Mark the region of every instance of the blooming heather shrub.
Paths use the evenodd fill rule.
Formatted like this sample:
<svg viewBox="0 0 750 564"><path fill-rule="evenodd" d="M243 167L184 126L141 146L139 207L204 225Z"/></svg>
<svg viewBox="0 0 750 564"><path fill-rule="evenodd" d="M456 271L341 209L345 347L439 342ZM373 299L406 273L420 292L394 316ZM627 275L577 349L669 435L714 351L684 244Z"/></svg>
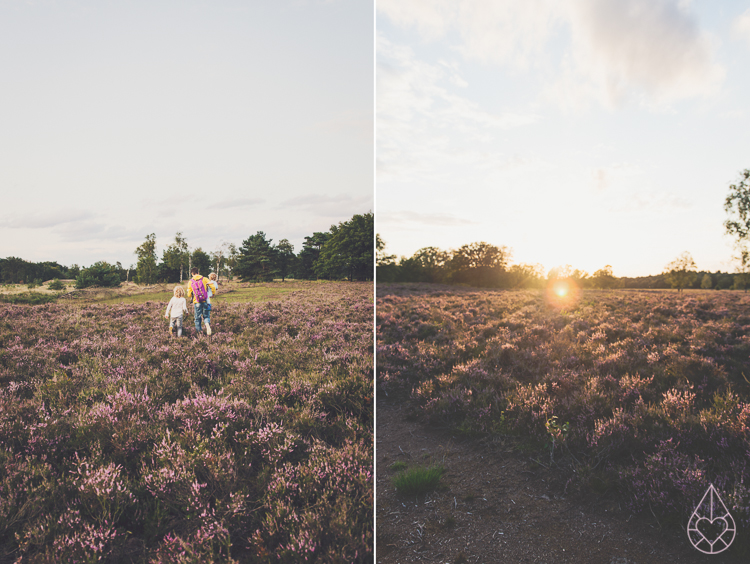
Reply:
<svg viewBox="0 0 750 564"><path fill-rule="evenodd" d="M710 481L723 489L731 509L743 526L750 526L750 471L746 465L750 450L750 384L750 333L750 295L732 292L703 292L687 297L674 293L646 291L584 291L568 302L549 300L541 293L529 291L480 291L427 286L380 285L377 315L377 384L384 394L413 401L430 420L472 432L511 432L534 439L540 450L562 444L575 456L576 476L591 476L593 469L605 473L635 510L686 519Z"/></svg>
<svg viewBox="0 0 750 564"><path fill-rule="evenodd" d="M161 303L80 306L65 304L26 306L0 304L0 545L24 562L96 562L140 546L136 559L145 562L233 562L296 561L304 553L310 562L369 561L372 557L372 419L373 389L372 284L297 283L297 290L280 302L217 304L212 314L212 340L169 339Z"/></svg>
<svg viewBox="0 0 750 564"><path fill-rule="evenodd" d="M624 485L631 493L631 505L635 510L655 509L664 515L690 515L707 487L706 471L704 461L696 455L690 456L677 450L677 444L671 439L659 443L656 447L656 451L646 456L642 464L625 468L619 473Z"/></svg>

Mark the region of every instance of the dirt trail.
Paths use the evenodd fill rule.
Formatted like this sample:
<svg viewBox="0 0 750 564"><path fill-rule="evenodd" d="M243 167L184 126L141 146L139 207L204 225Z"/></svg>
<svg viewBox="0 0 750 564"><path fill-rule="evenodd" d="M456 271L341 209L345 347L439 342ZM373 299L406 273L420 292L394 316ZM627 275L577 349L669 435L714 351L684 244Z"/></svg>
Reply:
<svg viewBox="0 0 750 564"><path fill-rule="evenodd" d="M655 564L687 563L731 564L748 561L732 554L733 547L720 555L704 555L692 548L683 530L660 529L654 519L631 514L612 500L593 496L583 499L566 496L550 471L532 462L501 439L489 443L471 440L406 419L406 405L379 401L377 407L377 487L376 562L384 564L392 563L429 562L452 564L466 563ZM445 487L420 498L398 496L390 482L395 472L388 467L399 460L411 465L441 462L447 470L442 480Z"/></svg>

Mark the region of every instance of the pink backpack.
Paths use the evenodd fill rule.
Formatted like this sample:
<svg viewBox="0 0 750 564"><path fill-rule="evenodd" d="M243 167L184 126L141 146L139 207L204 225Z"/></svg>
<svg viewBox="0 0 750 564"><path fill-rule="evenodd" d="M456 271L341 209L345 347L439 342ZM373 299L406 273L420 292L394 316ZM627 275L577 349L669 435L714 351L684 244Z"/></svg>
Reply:
<svg viewBox="0 0 750 564"><path fill-rule="evenodd" d="M196 298L199 303L207 301L207 293L203 281L203 277L199 280L191 279L191 287Z"/></svg>

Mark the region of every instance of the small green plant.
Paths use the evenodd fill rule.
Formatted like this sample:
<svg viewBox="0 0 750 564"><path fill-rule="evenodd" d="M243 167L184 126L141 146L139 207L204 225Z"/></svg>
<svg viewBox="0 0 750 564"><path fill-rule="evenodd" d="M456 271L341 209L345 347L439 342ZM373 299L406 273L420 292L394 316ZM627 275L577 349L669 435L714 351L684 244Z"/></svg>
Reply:
<svg viewBox="0 0 750 564"><path fill-rule="evenodd" d="M402 471L393 477L393 484L398 493L406 495L413 495L425 493L436 488L445 470L444 466L440 465L435 465L428 467L414 467L408 470Z"/></svg>
<svg viewBox="0 0 750 564"><path fill-rule="evenodd" d="M57 291L60 291L65 289L65 284L62 282L57 278L56 278L48 285L49 289Z"/></svg>
<svg viewBox="0 0 750 564"><path fill-rule="evenodd" d="M407 463L406 463L402 461L397 461L393 463L388 467L393 471L400 471L404 470L408 467Z"/></svg>
<svg viewBox="0 0 750 564"><path fill-rule="evenodd" d="M548 419L545 424L548 433L551 439L551 443L548 443L550 448L550 463L554 463L554 451L557 441L564 442L567 437L570 426L568 421L562 425L558 425L557 416L553 416L552 418Z"/></svg>

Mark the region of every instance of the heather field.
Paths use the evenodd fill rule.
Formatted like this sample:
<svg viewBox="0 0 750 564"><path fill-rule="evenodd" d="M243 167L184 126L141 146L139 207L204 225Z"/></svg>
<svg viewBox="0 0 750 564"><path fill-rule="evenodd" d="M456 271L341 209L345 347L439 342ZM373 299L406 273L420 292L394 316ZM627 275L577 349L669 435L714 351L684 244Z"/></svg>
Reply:
<svg viewBox="0 0 750 564"><path fill-rule="evenodd" d="M272 301L217 303L212 314L212 339L169 339L164 302L83 305L62 303L33 306L0 304L0 562L365 562L372 559L373 499L372 283L294 283L283 297Z"/></svg>
<svg viewBox="0 0 750 564"><path fill-rule="evenodd" d="M519 448L558 475L561 493L610 496L625 509L661 525L685 525L710 482L716 486L738 524L737 545L748 545L750 506L750 294L725 291L582 291L562 297L539 291L481 291L424 284L379 284L377 314L377 393L393 401L410 401L414 415L429 423L480 436L517 436Z"/></svg>

